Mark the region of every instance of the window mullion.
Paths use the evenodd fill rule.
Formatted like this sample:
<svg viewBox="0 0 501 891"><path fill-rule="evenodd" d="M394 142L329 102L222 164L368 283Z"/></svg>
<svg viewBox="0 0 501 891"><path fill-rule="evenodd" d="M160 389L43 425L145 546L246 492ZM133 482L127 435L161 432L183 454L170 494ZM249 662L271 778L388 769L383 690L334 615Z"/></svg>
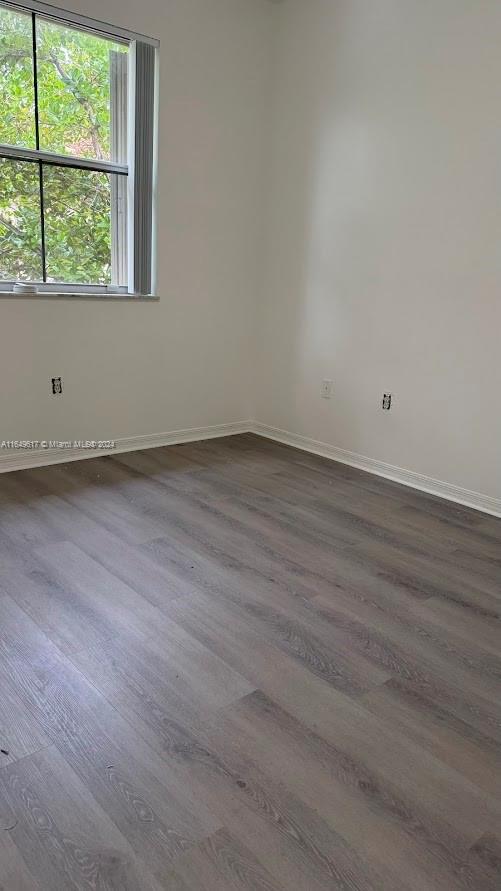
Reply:
<svg viewBox="0 0 501 891"><path fill-rule="evenodd" d="M29 149L21 147L0 143L0 157L10 158L14 160L27 161L36 163L40 161L45 165L73 168L120 175L128 175L128 164L123 164L97 159L66 155L60 155L50 151Z"/></svg>

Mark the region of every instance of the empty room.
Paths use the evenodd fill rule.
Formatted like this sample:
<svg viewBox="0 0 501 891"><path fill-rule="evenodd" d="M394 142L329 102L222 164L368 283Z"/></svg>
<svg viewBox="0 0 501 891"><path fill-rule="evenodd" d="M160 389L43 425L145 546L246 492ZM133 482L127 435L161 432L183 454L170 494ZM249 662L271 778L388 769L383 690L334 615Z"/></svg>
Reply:
<svg viewBox="0 0 501 891"><path fill-rule="evenodd" d="M0 0L0 891L501 891L501 0L140 0Z"/></svg>

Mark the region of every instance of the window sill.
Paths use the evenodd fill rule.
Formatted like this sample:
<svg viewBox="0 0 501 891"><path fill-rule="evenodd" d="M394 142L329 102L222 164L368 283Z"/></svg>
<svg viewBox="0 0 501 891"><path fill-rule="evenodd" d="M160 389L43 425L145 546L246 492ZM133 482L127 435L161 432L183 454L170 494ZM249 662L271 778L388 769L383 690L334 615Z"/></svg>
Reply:
<svg viewBox="0 0 501 891"><path fill-rule="evenodd" d="M138 302L159 301L158 295L145 295L130 293L112 293L106 292L96 293L79 291L69 292L51 292L47 291L30 294L15 293L11 291L0 291L0 299L31 300L59 300L63 299L76 300L121 301L134 301Z"/></svg>

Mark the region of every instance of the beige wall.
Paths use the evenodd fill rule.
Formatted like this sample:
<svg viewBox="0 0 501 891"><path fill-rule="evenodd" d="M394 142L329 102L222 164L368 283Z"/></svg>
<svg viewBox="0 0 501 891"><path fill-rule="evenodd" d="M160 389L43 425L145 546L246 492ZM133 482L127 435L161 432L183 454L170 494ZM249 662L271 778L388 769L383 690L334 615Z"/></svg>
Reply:
<svg viewBox="0 0 501 891"><path fill-rule="evenodd" d="M263 118L268 80L271 5L265 0L66 0L60 3L78 12L161 39L160 129L158 207L159 303L120 303L88 301L0 300L0 439L89 439L141 435L236 421L250 416L249 350L261 258L264 127ZM49 396L50 377L63 375L64 397Z"/></svg>
<svg viewBox="0 0 501 891"><path fill-rule="evenodd" d="M278 7L271 167L268 185L270 229L267 285L260 314L261 378L255 413L259 421L492 496L501 497L501 4L496 0L289 0ZM321 379L334 378L336 391L331 402L319 398ZM383 390L395 393L394 411L386 413L379 408Z"/></svg>
<svg viewBox="0 0 501 891"><path fill-rule="evenodd" d="M279 4L253 0L63 0L72 9L161 39L158 304L0 299L0 439L80 439L140 436L249 418L499 498L501 494L501 358L501 123L501 6L497 0L291 0ZM49 396L49 379L62 374L65 392L61 399ZM332 401L319 398L321 379L336 381ZM379 403L384 390L395 393L394 410L384 414Z"/></svg>

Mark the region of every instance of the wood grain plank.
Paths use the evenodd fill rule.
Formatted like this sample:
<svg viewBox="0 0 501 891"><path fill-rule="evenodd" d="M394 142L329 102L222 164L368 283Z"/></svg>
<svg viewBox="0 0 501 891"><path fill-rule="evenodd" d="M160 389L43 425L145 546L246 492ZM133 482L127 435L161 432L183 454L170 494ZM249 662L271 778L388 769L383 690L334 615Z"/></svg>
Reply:
<svg viewBox="0 0 501 891"><path fill-rule="evenodd" d="M0 824L0 888L4 891L40 891L45 891L35 877L28 869L19 850L10 836L10 830L4 830ZM11 824L14 825L16 817Z"/></svg>
<svg viewBox="0 0 501 891"><path fill-rule="evenodd" d="M350 842L363 834L373 860L391 873L405 875L410 887L448 887L466 888L475 887L479 872L468 860L468 840L471 836L466 790L460 816L456 822L444 820L438 809L444 805L444 779L442 775L442 792L435 797L435 790L425 790L422 796L412 793L408 776L402 789L402 766L394 759L393 771L384 769L381 741L372 740L370 745L381 745L379 756L374 762L366 750L357 754L339 740L337 744L329 742L307 728L258 691L247 697L228 711L228 724L221 728L221 732L237 734L244 740L247 753L309 805L317 808L318 812ZM486 811L480 821L489 826L490 818ZM441 772L436 769L434 782L440 782ZM371 802L369 808L361 805L361 798ZM407 873L402 871L403 859L408 863ZM413 772L414 766L411 762L406 771Z"/></svg>
<svg viewBox="0 0 501 891"><path fill-rule="evenodd" d="M74 587L67 584L62 578L58 579L49 566L41 561L33 553L23 559L21 565L0 568L0 589L8 593L37 624L57 647L66 652L77 651L88 646L101 643L114 633L114 628L106 622L101 603L94 603L84 596Z"/></svg>
<svg viewBox="0 0 501 891"><path fill-rule="evenodd" d="M15 814L16 822L9 834L30 872L39 878L41 886L56 891L82 890L92 887L119 891L158 890L159 885L151 878L144 862L140 874L136 869L132 851L114 825L104 814L55 749L50 748L0 771L0 794Z"/></svg>
<svg viewBox="0 0 501 891"><path fill-rule="evenodd" d="M185 887L191 891L285 891L258 862L242 843L237 841L227 829L222 829L207 839L194 850L189 852L183 859L176 862L176 874L182 878Z"/></svg>
<svg viewBox="0 0 501 891"><path fill-rule="evenodd" d="M50 545L35 549L35 555L43 566L48 568L56 582L65 588L70 602L75 596L83 602L87 611L100 612L100 620L106 637L112 636L120 631L130 630L148 635L154 630L160 617L158 608L115 576L71 542L60 542L56 546Z"/></svg>
<svg viewBox="0 0 501 891"><path fill-rule="evenodd" d="M214 653L172 620L165 618L159 621L157 633L146 640L131 636L109 641L101 647L86 650L73 656L72 661L110 701L124 709L152 711L152 720L160 713L175 710L199 724L195 716L205 716L246 695L254 689L252 685Z"/></svg>
<svg viewBox="0 0 501 891"><path fill-rule="evenodd" d="M0 768L19 760L48 746L51 741L36 718L31 714L17 695L10 682L4 683L0 684Z"/></svg>
<svg viewBox="0 0 501 891"><path fill-rule="evenodd" d="M501 521L356 470L249 434L202 443L193 443L0 476L0 723L0 749L5 738L8 756L0 756L0 887L10 891L57 891L75 888L141 891L252 888L328 891L494 891L500 884L501 792Z"/></svg>
<svg viewBox="0 0 501 891"><path fill-rule="evenodd" d="M488 834L486 834L475 843L470 850L470 855L472 860L476 865L481 876L482 888L489 889L493 891L497 891L501 885L501 837Z"/></svg>
<svg viewBox="0 0 501 891"><path fill-rule="evenodd" d="M124 541L117 535L67 502L58 494L61 490L59 479L46 472L48 468L44 468L25 472L29 486L39 495L32 505L32 510L39 518L40 523L48 522L61 532L65 541L70 540L83 551L140 594L158 605L173 597L179 596L186 592L169 568L160 566L136 547Z"/></svg>
<svg viewBox="0 0 501 891"><path fill-rule="evenodd" d="M160 563L175 567L179 575L192 589L206 592L215 600L220 600L241 608L245 613L249 627L256 630L313 673L335 687L356 694L386 681L390 676L386 670L368 662L360 652L355 660L345 634L336 634L330 629L326 635L324 624L316 620L315 612L304 607L301 597L277 585L274 579L259 577L226 560L216 561L200 554L197 550L162 538L149 544L148 549Z"/></svg>
<svg viewBox="0 0 501 891"><path fill-rule="evenodd" d="M501 747L489 737L485 736L469 724L461 720L416 692L410 685L393 681L364 695L360 701L376 716L410 737L421 746L465 777L483 792L487 798L499 799L501 795Z"/></svg>

